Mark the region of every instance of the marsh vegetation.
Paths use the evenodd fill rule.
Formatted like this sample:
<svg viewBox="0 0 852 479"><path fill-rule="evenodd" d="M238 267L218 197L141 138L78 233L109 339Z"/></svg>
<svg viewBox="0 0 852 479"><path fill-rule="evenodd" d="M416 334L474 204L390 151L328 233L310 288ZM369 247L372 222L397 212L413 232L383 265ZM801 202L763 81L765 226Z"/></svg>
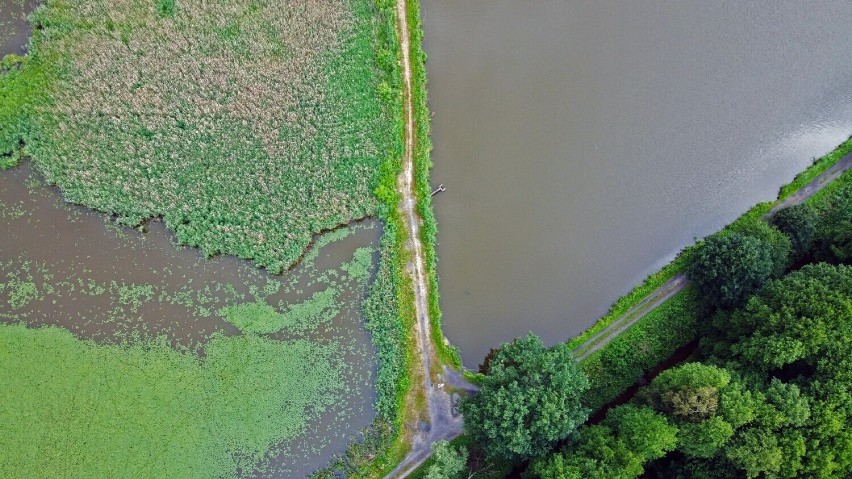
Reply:
<svg viewBox="0 0 852 479"><path fill-rule="evenodd" d="M4 381L9 431L4 473L91 477L151 474L173 477L306 476L366 430L352 450L359 454L355 466L386 453L384 468L400 452L388 450L401 431L401 402L408 390L405 324L398 303L400 270L394 225L389 223L379 251L377 224L369 221L348 228L342 226L366 216L387 218L394 192L375 194L380 182L396 176L397 150L392 19L367 0L324 2L189 2L59 1L46 3L31 16L34 31L26 56L6 56L0 75L0 162L4 197L0 295L4 367L17 373ZM107 213L102 216L80 208L56 207L55 185L66 201ZM26 433L36 423L44 435ZM275 278L254 268L288 275ZM58 441L54 455L45 441Z"/></svg>
<svg viewBox="0 0 852 479"><path fill-rule="evenodd" d="M67 200L118 216L121 223L133 226L151 218L162 218L181 243L198 247L209 256L222 253L249 259L275 273L287 269L296 261L316 233L376 212L375 188L391 134L378 92L380 88L370 9L366 1L302 2L279 3L258 1L145 3L117 1L83 2L57 1L36 10L31 20L37 27L25 59L10 57L5 61L0 93L4 99L0 153L14 154L21 144L48 181L59 186Z"/></svg>

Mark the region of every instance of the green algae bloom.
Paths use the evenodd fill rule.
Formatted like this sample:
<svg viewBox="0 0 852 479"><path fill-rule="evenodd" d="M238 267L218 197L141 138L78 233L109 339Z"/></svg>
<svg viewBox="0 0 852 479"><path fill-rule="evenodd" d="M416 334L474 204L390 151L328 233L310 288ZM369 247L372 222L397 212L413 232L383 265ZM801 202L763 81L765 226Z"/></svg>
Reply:
<svg viewBox="0 0 852 479"><path fill-rule="evenodd" d="M239 472L261 468L277 445L304 432L310 420L338 399L341 380L333 355L335 347L306 341L281 342L255 336L227 337L217 333L206 346L203 356L175 351L165 343L153 342L128 346L102 345L83 341L58 328L29 329L22 325L0 325L0 451L0 477L136 478L141 477L200 478L236 477Z"/></svg>

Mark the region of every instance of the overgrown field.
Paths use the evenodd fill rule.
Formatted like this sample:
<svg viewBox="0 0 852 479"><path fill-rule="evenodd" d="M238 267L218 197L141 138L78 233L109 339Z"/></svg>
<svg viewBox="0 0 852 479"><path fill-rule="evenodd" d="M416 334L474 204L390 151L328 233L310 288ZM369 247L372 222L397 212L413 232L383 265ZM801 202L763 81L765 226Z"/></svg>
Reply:
<svg viewBox="0 0 852 479"><path fill-rule="evenodd" d="M373 16L368 0L270 2L254 0L220 2L159 0L147 2L112 0L89 1L59 0L46 3L33 17L36 28L27 59L8 58L0 84L0 153L11 154L3 163L10 163L22 145L49 181L60 186L67 200L117 215L124 224L135 225L149 218L161 217L182 243L199 247L208 255L227 253L250 259L276 273L292 266L317 232L377 212L373 195L392 134L381 94L392 95L376 64L394 60L373 48Z"/></svg>

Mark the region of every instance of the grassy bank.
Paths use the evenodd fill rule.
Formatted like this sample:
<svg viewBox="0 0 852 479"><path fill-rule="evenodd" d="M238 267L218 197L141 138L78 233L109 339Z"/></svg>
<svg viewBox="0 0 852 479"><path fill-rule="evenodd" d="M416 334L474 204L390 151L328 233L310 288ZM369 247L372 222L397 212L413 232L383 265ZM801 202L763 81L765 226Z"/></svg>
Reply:
<svg viewBox="0 0 852 479"><path fill-rule="evenodd" d="M781 187L779 193L779 200L783 200L792 195L819 175L835 164L846 155L852 152L852 137L839 146L832 152L822 157L815 160L812 166L797 175L792 182Z"/></svg>
<svg viewBox="0 0 852 479"><path fill-rule="evenodd" d="M431 188L429 178L432 163L430 155L432 147L430 137L430 116L427 99L426 55L422 48L423 35L419 0L409 0L407 4L408 8L408 21L411 37L411 50L414 115L416 128L414 149L415 183L418 199L418 213L423 222L421 229L421 240L423 244L429 283L429 311L432 330L432 336L437 354L442 361L457 368L462 368L459 352L445 340L441 326L440 298L438 288L437 259L437 223L432 206Z"/></svg>
<svg viewBox="0 0 852 479"><path fill-rule="evenodd" d="M609 402L634 383L645 373L671 356L674 351L696 338L698 322L704 319L705 314L693 289L689 287L656 308L605 346L581 361L581 366L589 376L591 387L585 402L594 410ZM692 245L680 253L674 261L650 277L641 285L617 301L610 312L585 333L569 341L574 348L608 325L670 278L686 268L697 245ZM750 222L758 221L776 205L786 199L852 151L852 139L848 139L829 154L815 160L813 165L801 173L789 184L781 187L777 201L758 204L720 231L733 231ZM850 181L851 176L848 171L806 201L816 206L830 196L833 191Z"/></svg>
<svg viewBox="0 0 852 479"><path fill-rule="evenodd" d="M682 250L673 260L659 271L650 275L639 285L623 296L616 300L608 312L592 326L579 335L569 340L568 344L573 348L578 347L611 324L620 317L647 297L657 289L686 268L697 245L690 245ZM815 160L813 164L799 174L788 184L781 187L777 199L773 202L765 202L757 204L730 224L722 230L729 230L747 222L758 219L767 213L776 205L785 200L820 174L835 164L843 157L852 151L852 137L841 144L831 152Z"/></svg>

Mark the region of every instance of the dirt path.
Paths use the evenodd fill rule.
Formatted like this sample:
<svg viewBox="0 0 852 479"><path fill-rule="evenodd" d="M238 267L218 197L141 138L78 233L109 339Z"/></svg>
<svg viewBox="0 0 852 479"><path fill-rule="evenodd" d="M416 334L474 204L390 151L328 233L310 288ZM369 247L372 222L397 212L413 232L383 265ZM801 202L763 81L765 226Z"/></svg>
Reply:
<svg viewBox="0 0 852 479"><path fill-rule="evenodd" d="M403 96L405 128L403 170L397 181L397 188L403 198L398 207L408 238L407 246L413 257L406 269L412 280L415 297L415 340L420 355L424 390L428 412L429 421L409 426L413 429L411 449L406 457L385 479L397 479L406 477L430 456L432 444L439 440L450 440L462 432L462 419L453 406L453 399L444 386L448 386L473 392L476 388L463 380L458 372L449 369L444 366L440 372L433 372L438 381L432 382L432 366L439 364L433 347L427 300L428 286L422 243L420 237L420 219L416 211L417 200L414 182L414 158L415 124L412 91L411 44L407 15L407 0L397 0L396 11L401 49L401 63L403 74ZM606 345L619 334L637 322L649 312L684 288L689 283L681 272L608 326L575 349L578 359L582 359ZM852 155L847 155L836 165L822 174L798 192L772 210L771 214L780 209L803 201L852 166Z"/></svg>
<svg viewBox="0 0 852 479"><path fill-rule="evenodd" d="M685 273L681 272L668 281L605 328L573 350L578 360L584 359L610 342L622 332L634 324L655 308L685 288L688 283ZM801 203L838 177L846 170L852 168L852 154L849 154L798 191L774 207L766 216L767 218L782 209Z"/></svg>
<svg viewBox="0 0 852 479"><path fill-rule="evenodd" d="M414 287L416 320L415 325L415 339L420 355L424 390L428 412L428 423L422 422L416 425L408 425L414 429L410 453L386 478L404 478L431 455L431 445L438 440L450 439L460 434L462 429L462 419L453 406L453 400L444 387L444 378L459 380L446 368L439 372L432 371L432 365L441 363L436 358L432 341L427 299L428 289L428 280L420 235L420 219L416 211L417 200L414 182L414 152L415 130L412 88L411 49L406 0L397 0L396 11L402 53L404 120L405 120L403 170L397 181L397 188L402 198L399 208L408 238L407 246L413 259L407 266L407 272L410 276ZM437 382L431 381L434 372Z"/></svg>
<svg viewBox="0 0 852 479"><path fill-rule="evenodd" d="M607 344L619 334L634 324L648 313L683 289L688 283L684 272L680 272L640 302L631 308L608 326L591 337L585 342L574 350L575 357L580 361Z"/></svg>

